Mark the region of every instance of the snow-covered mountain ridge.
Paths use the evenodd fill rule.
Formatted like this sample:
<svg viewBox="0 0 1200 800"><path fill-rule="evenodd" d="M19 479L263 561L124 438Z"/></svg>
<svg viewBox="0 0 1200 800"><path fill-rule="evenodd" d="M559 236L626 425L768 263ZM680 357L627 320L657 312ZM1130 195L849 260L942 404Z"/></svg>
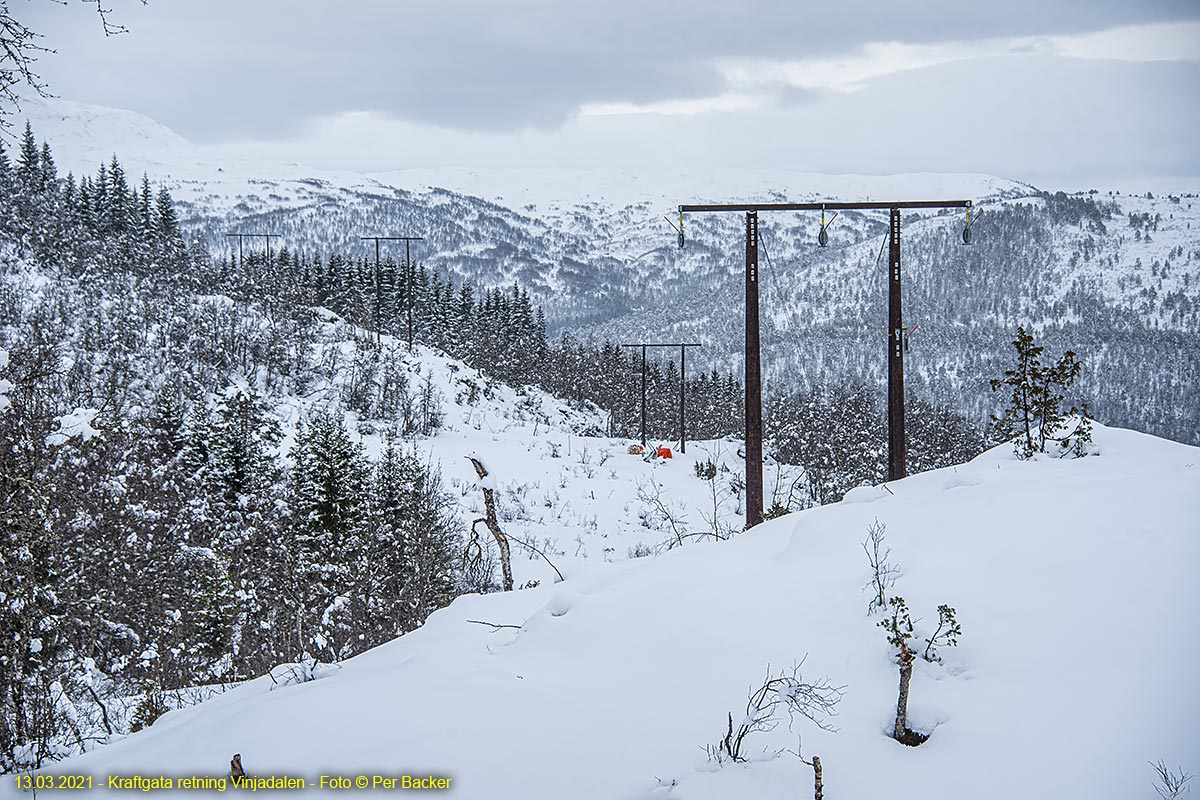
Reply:
<svg viewBox="0 0 1200 800"><path fill-rule="evenodd" d="M149 729L60 765L55 773L95 775L103 797L108 775L226 775L230 755L240 753L248 775L298 775L318 797L320 776L427 775L450 776L452 797L598 798L791 798L811 792L813 771L787 749L822 758L826 791L856 798L903 791L929 798L1060 797L1136 797L1150 795L1151 760L1196 769L1189 741L1200 739L1200 701L1191 679L1200 639L1175 613L1200 601L1189 567L1200 555L1194 520L1200 517L1200 450L1127 431L1098 427L1093 455L1082 460L1017 462L1003 446L963 466L912 476L883 490L862 490L838 504L786 516L726 542L692 545L658 556L576 570L563 583L508 593L460 598L417 631L292 686L261 678L198 706L169 713ZM907 598L921 636L931 636L937 603L953 604L964 629L958 648L943 648L941 664L916 660L910 703L911 725L931 738L912 750L885 735L895 712L897 670L862 587L870 576L861 541L874 521L881 522L901 573L892 591ZM843 693L829 732L803 719L749 737L747 763L712 764L701 749L725 734L727 712L740 720L748 687L802 659L805 679L827 676Z"/></svg>
<svg viewBox="0 0 1200 800"><path fill-rule="evenodd" d="M1189 441L1200 441L1200 411L1181 389L1200 380L1200 203L1194 195L1155 197L1104 192L1046 196L1028 184L981 175L828 176L707 168L692 174L622 171L409 169L368 176L242 159L188 143L154 122L128 112L55 102L31 102L25 110L53 144L61 169L88 170L116 151L130 173L145 171L172 190L189 231L217 254L230 254L229 231L267 231L277 234L273 247L373 256L362 235L402 233L426 237L412 252L427 265L483 285L521 284L545 307L551 330L625 341L674 339L704 342L691 361L698 368L741 369L741 222L732 215L697 215L687 218L688 247L680 251L666 219L681 201L948 197L972 199L983 213L970 248L959 243L959 213L905 215L905 320L919 325L906 372L911 389L980 420L992 410L988 383L1018 324L1043 330L1050 350L1075 349L1086 358L1082 392L1102 419ZM815 247L819 214L763 216L763 363L769 389L848 380L883 381L883 361L878 332L886 311L879 254L887 223L881 214L845 213L833 225L831 247Z"/></svg>

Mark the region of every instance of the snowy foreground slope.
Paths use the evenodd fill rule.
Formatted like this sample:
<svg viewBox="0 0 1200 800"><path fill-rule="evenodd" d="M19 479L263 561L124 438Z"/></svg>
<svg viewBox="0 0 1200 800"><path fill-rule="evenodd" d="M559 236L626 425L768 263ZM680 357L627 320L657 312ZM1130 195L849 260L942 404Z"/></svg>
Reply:
<svg viewBox="0 0 1200 800"><path fill-rule="evenodd" d="M960 467L918 475L881 489L857 489L842 503L784 517L729 541L694 545L622 563L578 565L565 582L507 594L463 597L431 617L423 629L328 670L309 684L275 686L266 676L193 708L168 713L150 729L56 766L57 774L171 776L225 774L231 755L240 753L248 774L293 776L401 774L452 776L450 796L466 798L793 798L811 795L812 771L781 747L822 756L827 796L857 798L1152 797L1150 759L1199 770L1200 692L1194 682L1200 642L1191 614L1200 604L1194 566L1200 556L1200 450L1135 433L1096 426L1096 455L1077 461L1015 462L1003 447ZM916 663L910 706L911 726L933 735L919 748L905 748L885 735L895 709L897 673L882 633L866 614L868 569L861 544L873 519L882 521L901 575L893 591L906 597L923 638L940 602L955 606L964 631L959 648L943 650L944 664ZM727 711L740 718L749 686L807 656L803 674L846 686L833 734L802 720L748 741L758 760L716 767L700 749L723 735ZM520 626L496 630L467 620Z"/></svg>

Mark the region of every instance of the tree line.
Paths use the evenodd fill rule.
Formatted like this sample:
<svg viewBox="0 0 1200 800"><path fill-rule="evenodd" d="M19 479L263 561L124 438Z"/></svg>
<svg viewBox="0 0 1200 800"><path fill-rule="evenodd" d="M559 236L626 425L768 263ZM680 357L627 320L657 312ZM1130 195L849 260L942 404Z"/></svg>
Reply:
<svg viewBox="0 0 1200 800"><path fill-rule="evenodd" d="M353 655L417 627L432 612L463 591L486 591L490 574L463 561L461 526L436 468L420 459L406 440L433 432L441 422L436 400L405 376L355 387L336 381L347 366L312 356L322 343L311 309L290 308L276 296L240 301L208 295L194 268L204 260L186 246L168 192L130 184L115 157L93 176L59 178L48 145L38 145L27 127L14 162L0 146L0 372L5 396L0 421L0 772L26 768L86 746L89 737L124 732L114 708L121 697L248 678L290 661L304 670ZM342 410L358 400L393 416L384 452L372 462L345 424ZM330 399L300 423L286 459L274 395L321 389Z"/></svg>

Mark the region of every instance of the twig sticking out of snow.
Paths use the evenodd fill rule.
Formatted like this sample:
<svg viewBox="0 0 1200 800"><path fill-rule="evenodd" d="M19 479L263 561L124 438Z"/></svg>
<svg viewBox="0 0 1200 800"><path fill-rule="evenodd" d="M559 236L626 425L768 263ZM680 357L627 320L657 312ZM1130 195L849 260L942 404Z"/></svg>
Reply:
<svg viewBox="0 0 1200 800"><path fill-rule="evenodd" d="M772 678L768 667L768 676L762 685L750 693L744 718L736 727L731 714L728 714L727 731L721 740L706 748L711 760L721 763L727 760L737 763L747 761L745 740L751 733L773 731L780 723L775 711L786 710L790 718L799 715L811 721L821 729L832 732L836 729L828 722L828 718L836 715L836 706L843 695L845 687L833 685L826 677L810 683L805 681L801 673L802 659L788 671Z"/></svg>
<svg viewBox="0 0 1200 800"><path fill-rule="evenodd" d="M477 620L467 620L468 623L485 625L497 630L504 629L515 629L520 630L521 626L517 625L501 624L497 624L485 621Z"/></svg>

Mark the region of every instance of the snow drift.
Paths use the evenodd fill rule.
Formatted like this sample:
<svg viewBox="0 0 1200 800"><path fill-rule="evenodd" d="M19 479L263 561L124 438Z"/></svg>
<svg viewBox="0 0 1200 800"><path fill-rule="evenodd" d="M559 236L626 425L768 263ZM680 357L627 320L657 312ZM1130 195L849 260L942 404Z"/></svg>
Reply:
<svg viewBox="0 0 1200 800"><path fill-rule="evenodd" d="M292 686L266 676L195 707L169 713L142 732L56 766L54 774L93 774L102 788L110 775L225 775L236 752L251 776L301 776L317 796L319 776L402 775L452 777L448 796L466 798L797 798L812 792L812 770L784 748L821 757L828 797L1152 797L1150 759L1196 771L1200 697L1194 681L1200 643L1190 612L1200 606L1194 565L1200 561L1200 449L1097 425L1095 455L1080 460L1017 462L1003 446L963 466L917 475L846 502L785 516L726 542L703 543L617 564L581 564L563 583L503 594L461 597L421 629ZM895 713L898 672L877 618L867 615L865 531L878 518L902 572L892 592L906 597L921 638L930 635L938 604L953 604L964 630L958 648L944 649L942 664L916 661L909 724L931 737L916 749L887 738ZM804 658L803 674L846 687L829 733L803 719L749 739L750 762L717 766L702 749L724 735L727 713L740 717L750 687Z"/></svg>

